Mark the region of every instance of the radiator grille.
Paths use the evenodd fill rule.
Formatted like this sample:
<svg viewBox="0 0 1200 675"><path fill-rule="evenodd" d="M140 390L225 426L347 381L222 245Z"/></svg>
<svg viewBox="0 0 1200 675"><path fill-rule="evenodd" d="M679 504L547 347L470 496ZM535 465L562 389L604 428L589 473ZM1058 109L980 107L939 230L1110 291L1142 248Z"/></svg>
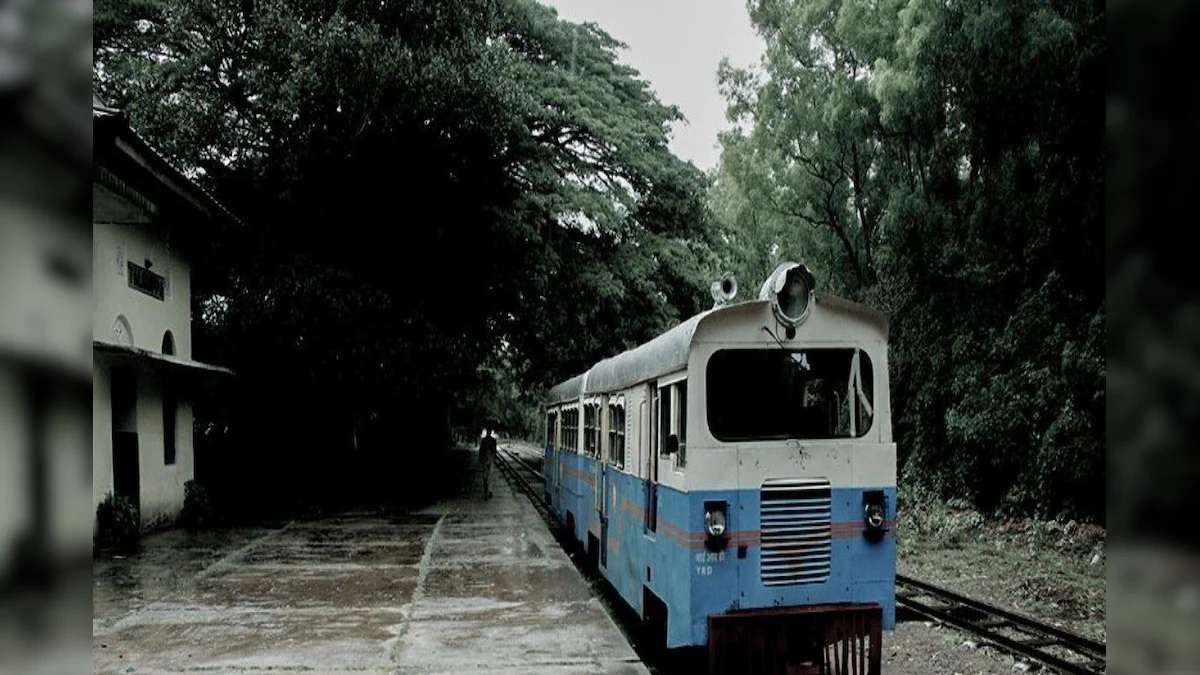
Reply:
<svg viewBox="0 0 1200 675"><path fill-rule="evenodd" d="M824 479L770 479L762 484L760 505L761 535L761 578L764 585L784 585L822 583L829 579L831 559L831 494L829 481Z"/></svg>

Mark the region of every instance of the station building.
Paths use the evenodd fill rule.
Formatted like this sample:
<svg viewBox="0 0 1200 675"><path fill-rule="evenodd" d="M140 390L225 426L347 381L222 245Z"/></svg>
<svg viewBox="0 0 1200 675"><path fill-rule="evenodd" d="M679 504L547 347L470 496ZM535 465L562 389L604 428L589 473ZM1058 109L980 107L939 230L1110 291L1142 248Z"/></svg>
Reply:
<svg viewBox="0 0 1200 675"><path fill-rule="evenodd" d="M186 482L193 478L195 467L192 402L196 386L206 378L229 376L230 370L194 359L192 341L192 266L206 238L212 238L219 226L238 222L230 212L140 138L120 112L93 98L92 252L93 285L92 338L92 490L93 512L109 492L131 499L139 508L143 528L173 521L183 508Z"/></svg>

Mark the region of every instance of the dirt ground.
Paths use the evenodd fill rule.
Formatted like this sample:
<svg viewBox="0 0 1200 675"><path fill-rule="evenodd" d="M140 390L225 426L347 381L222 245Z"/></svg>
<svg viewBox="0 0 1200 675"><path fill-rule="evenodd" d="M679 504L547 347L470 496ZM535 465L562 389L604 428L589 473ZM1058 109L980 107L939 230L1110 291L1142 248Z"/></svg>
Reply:
<svg viewBox="0 0 1200 675"><path fill-rule="evenodd" d="M1100 640L1106 638L1106 532L1101 528L1089 524L986 519L974 511L939 506L902 510L897 528L899 573L915 577Z"/></svg>

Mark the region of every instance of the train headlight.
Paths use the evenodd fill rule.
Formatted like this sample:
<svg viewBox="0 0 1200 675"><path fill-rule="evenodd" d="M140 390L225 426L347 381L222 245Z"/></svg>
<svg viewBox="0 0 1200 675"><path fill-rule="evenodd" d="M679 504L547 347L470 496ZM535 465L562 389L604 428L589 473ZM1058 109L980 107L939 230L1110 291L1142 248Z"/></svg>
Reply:
<svg viewBox="0 0 1200 675"><path fill-rule="evenodd" d="M794 328L806 319L811 308L815 279L805 265L794 263L783 263L777 267L764 284L760 292L760 299L769 301L778 320L790 328Z"/></svg>
<svg viewBox="0 0 1200 675"><path fill-rule="evenodd" d="M865 521L868 528L873 529L882 529L885 522L885 517L883 508L881 504L871 504L866 506L865 511Z"/></svg>
<svg viewBox="0 0 1200 675"><path fill-rule="evenodd" d="M882 491L876 490L865 492L863 497L864 511L865 534L869 537L876 538L882 535L886 530L886 510L885 497Z"/></svg>
<svg viewBox="0 0 1200 675"><path fill-rule="evenodd" d="M728 506L726 502L705 502L704 526L707 537L706 544L709 548L719 549L724 548L728 541L727 518Z"/></svg>

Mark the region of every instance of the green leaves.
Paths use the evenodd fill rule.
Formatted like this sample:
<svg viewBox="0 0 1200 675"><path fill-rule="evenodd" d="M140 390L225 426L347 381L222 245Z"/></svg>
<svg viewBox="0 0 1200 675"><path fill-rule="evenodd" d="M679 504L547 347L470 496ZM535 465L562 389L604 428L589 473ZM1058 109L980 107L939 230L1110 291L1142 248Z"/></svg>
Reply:
<svg viewBox="0 0 1200 675"><path fill-rule="evenodd" d="M1001 3L979 0L949 4L927 0L827 0L820 2L751 1L751 17L768 44L762 67L747 72L723 67L719 76L737 129L724 135L722 161L710 198L733 263L764 274L781 250L809 261L825 289L867 300L892 314L892 377L894 414L906 485L948 496L969 496L981 507L1103 518L1103 335L1105 298L1099 284L1103 131L1094 112L1100 108L1103 9L1030 0Z"/></svg>
<svg viewBox="0 0 1200 675"><path fill-rule="evenodd" d="M371 418L382 409L417 416L451 399L481 402L502 381L531 392L652 335L701 306L709 276L711 220L705 204L706 178L667 150L667 132L679 111L659 101L646 82L616 58L619 43L596 26L561 22L551 9L530 0L479 0L372 3L290 0L105 0L96 6L95 86L153 144L219 194L249 224L243 232L214 233L196 253L198 318L207 299L220 296L221 322L198 326L197 342L241 372L245 397L280 397L274 415L309 419L342 444L351 438L342 421ZM271 425L245 415L247 425ZM421 400L420 414L404 410Z"/></svg>

